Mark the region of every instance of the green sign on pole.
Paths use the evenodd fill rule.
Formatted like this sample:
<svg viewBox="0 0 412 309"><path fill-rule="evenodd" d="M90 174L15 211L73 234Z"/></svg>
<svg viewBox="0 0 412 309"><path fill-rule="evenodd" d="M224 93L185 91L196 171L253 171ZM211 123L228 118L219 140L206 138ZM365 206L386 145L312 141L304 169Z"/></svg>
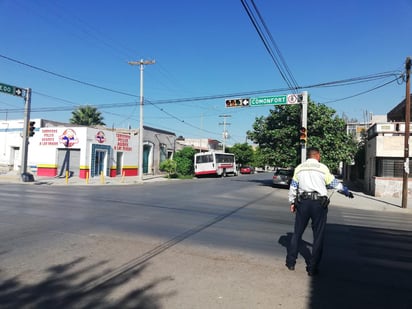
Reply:
<svg viewBox="0 0 412 309"><path fill-rule="evenodd" d="M264 105L275 105L286 104L288 103L287 99L287 95L282 95L278 96L267 97L251 98L250 100L250 104L251 106Z"/></svg>
<svg viewBox="0 0 412 309"><path fill-rule="evenodd" d="M9 94L16 96L21 96L23 95L23 91L22 88L21 88L14 86L9 85L0 83L0 92L6 93Z"/></svg>

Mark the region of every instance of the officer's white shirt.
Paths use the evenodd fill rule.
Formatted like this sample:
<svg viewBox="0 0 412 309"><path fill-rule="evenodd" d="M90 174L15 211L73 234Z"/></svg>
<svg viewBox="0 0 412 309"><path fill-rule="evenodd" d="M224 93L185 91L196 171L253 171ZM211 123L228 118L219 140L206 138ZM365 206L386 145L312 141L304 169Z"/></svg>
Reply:
<svg viewBox="0 0 412 309"><path fill-rule="evenodd" d="M294 172L294 174L289 190L289 202L294 203L296 195L305 192L316 192L323 196L327 196L327 187L332 188L336 190L342 190L343 186L340 182L336 180L334 176L330 173L329 168L325 165L312 158L309 158L303 163L297 166Z"/></svg>

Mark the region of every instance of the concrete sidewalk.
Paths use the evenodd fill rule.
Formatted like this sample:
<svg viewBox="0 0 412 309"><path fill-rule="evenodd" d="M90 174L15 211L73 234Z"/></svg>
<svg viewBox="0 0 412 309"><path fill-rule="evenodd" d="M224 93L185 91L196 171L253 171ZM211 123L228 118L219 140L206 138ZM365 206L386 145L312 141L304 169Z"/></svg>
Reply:
<svg viewBox="0 0 412 309"><path fill-rule="evenodd" d="M117 177L102 177L98 176L91 178L87 179L82 179L76 176L67 178L65 177L44 177L34 176L34 182L23 182L21 176L16 172L13 171L6 174L0 174L0 183L18 183L32 185L100 185L128 185L144 183L149 182L154 182L172 180L167 178L167 175L143 175L143 181L140 181L139 176Z"/></svg>
<svg viewBox="0 0 412 309"><path fill-rule="evenodd" d="M344 207L369 210L388 211L405 212L412 213L412 198L408 198L407 204L407 208L402 208L402 198L388 197L377 197L366 194L362 192L352 191L355 198L350 199L341 194L337 192L329 191L329 196L331 196L331 200L329 208L338 207Z"/></svg>

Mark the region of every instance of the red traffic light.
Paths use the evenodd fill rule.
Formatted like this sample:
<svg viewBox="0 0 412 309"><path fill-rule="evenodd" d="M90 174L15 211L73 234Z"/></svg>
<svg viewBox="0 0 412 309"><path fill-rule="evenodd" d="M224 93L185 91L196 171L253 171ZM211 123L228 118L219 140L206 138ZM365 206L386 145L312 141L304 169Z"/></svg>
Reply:
<svg viewBox="0 0 412 309"><path fill-rule="evenodd" d="M225 105L227 108L230 107L249 107L250 105L250 99L248 98L240 98L236 99L228 99L225 101Z"/></svg>

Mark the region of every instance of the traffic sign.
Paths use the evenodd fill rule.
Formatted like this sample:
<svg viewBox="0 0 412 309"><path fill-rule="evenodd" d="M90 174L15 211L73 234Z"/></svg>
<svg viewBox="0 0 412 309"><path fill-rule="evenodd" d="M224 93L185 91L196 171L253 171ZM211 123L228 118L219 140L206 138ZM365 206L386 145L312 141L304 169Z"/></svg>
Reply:
<svg viewBox="0 0 412 309"><path fill-rule="evenodd" d="M6 93L9 94L16 96L23 96L23 89L18 87L0 83L0 92Z"/></svg>
<svg viewBox="0 0 412 309"><path fill-rule="evenodd" d="M274 105L287 104L287 96L285 95L281 95L279 96L265 97L251 98L250 104L251 106L264 105Z"/></svg>
<svg viewBox="0 0 412 309"><path fill-rule="evenodd" d="M293 104L297 104L301 103L302 100L300 95L291 94L289 95L283 95L267 97L251 98L250 101L250 105L252 106L265 105L272 105Z"/></svg>

